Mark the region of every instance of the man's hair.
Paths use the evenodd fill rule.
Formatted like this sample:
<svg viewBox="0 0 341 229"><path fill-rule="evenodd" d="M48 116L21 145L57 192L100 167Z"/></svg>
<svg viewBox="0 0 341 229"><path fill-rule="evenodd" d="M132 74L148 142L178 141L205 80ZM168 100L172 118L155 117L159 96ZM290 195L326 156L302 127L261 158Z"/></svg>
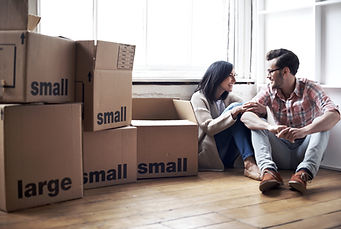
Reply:
<svg viewBox="0 0 341 229"><path fill-rule="evenodd" d="M217 61L210 65L207 70L202 79L199 83L197 88L196 91L202 91L203 93L210 103L212 103L216 100L215 95L216 91L218 87L230 74L232 72L233 66L231 63L224 61ZM220 96L222 97L218 98L223 100L227 98L228 92L226 91Z"/></svg>
<svg viewBox="0 0 341 229"><path fill-rule="evenodd" d="M272 50L267 53L266 58L269 61L273 59L277 58L276 65L277 67L283 69L281 68L288 67L290 70L291 74L295 75L296 74L299 67L299 60L297 56L291 51L286 49L274 49L276 50Z"/></svg>

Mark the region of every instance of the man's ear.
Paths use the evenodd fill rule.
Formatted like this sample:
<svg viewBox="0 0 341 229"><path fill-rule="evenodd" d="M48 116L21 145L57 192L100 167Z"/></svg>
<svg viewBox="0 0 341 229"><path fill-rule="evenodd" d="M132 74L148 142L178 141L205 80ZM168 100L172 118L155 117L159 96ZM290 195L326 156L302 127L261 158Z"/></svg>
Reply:
<svg viewBox="0 0 341 229"><path fill-rule="evenodd" d="M283 74L287 74L291 73L289 67L284 67L283 70Z"/></svg>

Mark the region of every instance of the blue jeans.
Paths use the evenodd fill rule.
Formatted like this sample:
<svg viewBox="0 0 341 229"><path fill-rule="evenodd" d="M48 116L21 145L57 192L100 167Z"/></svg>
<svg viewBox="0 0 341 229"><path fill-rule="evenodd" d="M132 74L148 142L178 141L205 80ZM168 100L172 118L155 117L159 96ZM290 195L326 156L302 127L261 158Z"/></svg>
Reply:
<svg viewBox="0 0 341 229"><path fill-rule="evenodd" d="M219 155L226 168L233 168L233 164L235 160L238 157L239 153L244 161L248 156L253 156L254 154L251 141L251 131L245 126L243 122L240 121L240 115L234 124L225 130L219 133L214 136ZM232 104L226 108L223 114L227 110L231 110L234 106L239 106L242 104Z"/></svg>
<svg viewBox="0 0 341 229"><path fill-rule="evenodd" d="M272 133L266 130L252 130L252 141L255 152L256 161L262 173L267 168L276 169L295 169L296 172L303 168L308 169L313 177L317 174L323 155L327 147L329 136L329 131L316 133L306 136L305 138L296 140L292 143L286 140L278 138Z"/></svg>

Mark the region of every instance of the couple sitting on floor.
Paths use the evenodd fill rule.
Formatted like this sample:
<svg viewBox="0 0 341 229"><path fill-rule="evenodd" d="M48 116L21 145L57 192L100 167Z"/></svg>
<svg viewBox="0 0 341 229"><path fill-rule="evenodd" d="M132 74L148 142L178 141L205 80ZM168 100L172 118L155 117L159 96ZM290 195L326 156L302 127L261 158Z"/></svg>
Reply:
<svg viewBox="0 0 341 229"><path fill-rule="evenodd" d="M294 190L304 193L306 189L306 183L316 176L329 139L329 131L340 119L340 113L337 107L318 84L306 79L295 78L299 65L299 59L293 52L285 49L277 49L267 53L266 57L268 64L267 77L270 81L266 88L258 93L250 102L242 103L242 99L231 92L234 84L236 75L232 64L225 61L219 61L212 64L207 70L191 99L192 104L199 127L199 170L222 170L233 167L236 158L240 155L244 162L244 175L253 179L261 181L259 187L260 191L264 192L283 185L283 181L277 169L295 169L294 173L289 181L289 186ZM274 117L275 123L267 122L267 115Z"/></svg>

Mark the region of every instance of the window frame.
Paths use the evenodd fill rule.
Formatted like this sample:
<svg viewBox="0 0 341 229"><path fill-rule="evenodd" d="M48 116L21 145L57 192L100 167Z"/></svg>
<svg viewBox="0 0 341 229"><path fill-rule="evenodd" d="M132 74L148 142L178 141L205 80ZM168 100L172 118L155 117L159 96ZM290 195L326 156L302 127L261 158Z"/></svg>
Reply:
<svg viewBox="0 0 341 229"><path fill-rule="evenodd" d="M254 77L251 73L252 68L251 57L253 53L252 31L253 27L252 12L252 2L248 0L225 0L229 7L229 18L228 22L231 27L228 32L227 56L226 60L234 64L237 72L238 72L238 76L237 80L241 82L254 82ZM212 63L207 63L207 66L197 66L193 67L191 66L187 68L182 66L168 67L164 69L160 67L155 67L146 65L142 67L133 68L133 81L142 82L148 81L153 82L198 82L202 77L206 68ZM98 33L98 0L93 0L92 28L93 40L97 41ZM29 0L31 1L35 1L37 6L37 14L41 15L40 0ZM145 32L148 28L148 23L145 17ZM146 12L147 10L148 0L145 0L146 4ZM40 27L38 27L38 32L41 32ZM147 39L144 44L147 45ZM147 38L147 31L145 37Z"/></svg>
<svg viewBox="0 0 341 229"><path fill-rule="evenodd" d="M326 37L323 37L322 32L323 25L322 24L322 20L324 20L322 13L322 7L327 6L331 6L337 4L341 4L341 0L326 0L322 1L318 0L311 0L308 4L304 4L297 6L288 4L288 6L280 9L270 10L265 10L265 0L255 0L254 2L256 10L254 17L256 22L257 30L255 37L256 37L255 42L257 47L255 56L253 58L253 66L255 70L256 78L257 83L261 84L265 84L265 57L266 53L265 46L265 20L265 16L274 14L278 13L289 12L293 12L301 10L312 10L313 14L311 22L313 26L313 44L311 48L313 50L314 60L313 66L310 67L313 68L313 76L309 78L321 84L325 84L327 80L328 76L325 76L323 71L322 54L324 51L328 51L323 46L323 42ZM340 82L339 85L336 87L341 87ZM299 56L299 58L305 58L300 56ZM332 85L326 85L327 87Z"/></svg>

